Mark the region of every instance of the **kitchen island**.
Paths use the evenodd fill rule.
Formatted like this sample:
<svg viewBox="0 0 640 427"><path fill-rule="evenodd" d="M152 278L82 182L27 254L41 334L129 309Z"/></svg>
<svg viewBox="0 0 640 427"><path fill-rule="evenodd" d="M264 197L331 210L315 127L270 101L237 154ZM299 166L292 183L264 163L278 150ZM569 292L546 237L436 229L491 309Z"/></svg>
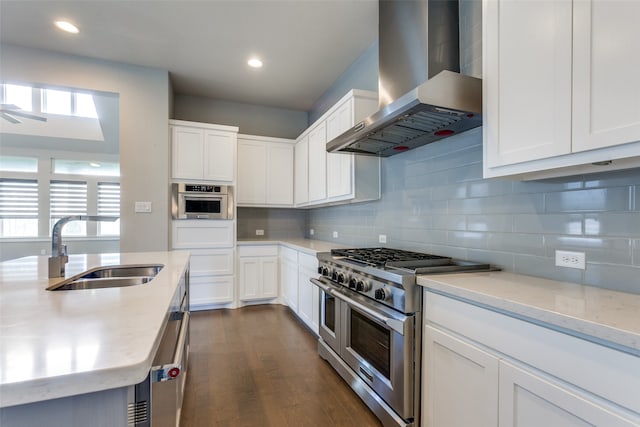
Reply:
<svg viewBox="0 0 640 427"><path fill-rule="evenodd" d="M48 279L48 260L46 256L27 257L0 263L0 424L4 424L21 404L36 408L39 403L57 402L56 407L46 407L47 411L68 404L68 398L104 394L105 399L113 393L120 394L129 386L143 381L148 375L168 319L169 309L181 279L188 269L190 253L186 251L70 255L65 274L69 277L98 266L144 264L161 264L165 267L148 283L126 287L85 290L51 291L45 289L63 278Z"/></svg>

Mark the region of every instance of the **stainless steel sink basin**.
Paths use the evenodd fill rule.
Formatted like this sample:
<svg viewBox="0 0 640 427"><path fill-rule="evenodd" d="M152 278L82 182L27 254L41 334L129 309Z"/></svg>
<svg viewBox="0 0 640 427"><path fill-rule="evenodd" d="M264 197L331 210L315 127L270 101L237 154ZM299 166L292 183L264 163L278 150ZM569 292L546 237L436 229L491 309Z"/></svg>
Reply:
<svg viewBox="0 0 640 427"><path fill-rule="evenodd" d="M46 289L52 291L59 290L71 290L94 289L133 286L147 283L153 279L164 266L162 265L120 265L116 266L111 266L97 267L64 280L57 283Z"/></svg>

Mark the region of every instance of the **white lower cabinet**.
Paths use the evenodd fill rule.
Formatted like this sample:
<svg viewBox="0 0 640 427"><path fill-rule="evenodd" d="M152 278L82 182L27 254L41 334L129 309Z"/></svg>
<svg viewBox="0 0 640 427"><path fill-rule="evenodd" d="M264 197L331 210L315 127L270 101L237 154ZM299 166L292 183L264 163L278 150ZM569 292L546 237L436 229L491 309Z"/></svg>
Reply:
<svg viewBox="0 0 640 427"><path fill-rule="evenodd" d="M422 362L422 427L429 427L584 427L640 427L640 358L634 355L448 297L425 291L424 300L425 319Z"/></svg>
<svg viewBox="0 0 640 427"><path fill-rule="evenodd" d="M239 299L242 301L249 301L278 298L278 245L259 245L257 246L243 246L238 249L239 291Z"/></svg>
<svg viewBox="0 0 640 427"><path fill-rule="evenodd" d="M425 326L424 342L425 363L423 367L423 381L422 400L423 426L458 427L488 427L497 425L498 383L499 359L477 347L430 326Z"/></svg>
<svg viewBox="0 0 640 427"><path fill-rule="evenodd" d="M317 274L317 258L313 255L285 246L280 246L280 283L283 302L317 335L319 331L319 292L317 287L310 282L310 278Z"/></svg>
<svg viewBox="0 0 640 427"><path fill-rule="evenodd" d="M525 368L521 368L505 361L500 361L499 427L537 427L542 426L575 427L588 427L592 426L611 427L631 427L639 424L616 414L594 400L584 396L583 392L568 385L562 385L550 378L546 378Z"/></svg>
<svg viewBox="0 0 640 427"><path fill-rule="evenodd" d="M279 252L280 276L280 284L283 302L291 308L294 312L298 312L298 252L293 249L281 246Z"/></svg>
<svg viewBox="0 0 640 427"><path fill-rule="evenodd" d="M312 331L317 334L319 333L319 290L317 286L313 285L310 281L312 277L317 276L317 257L300 252L298 256L298 278L297 282L298 288L298 317L303 320Z"/></svg>
<svg viewBox="0 0 640 427"><path fill-rule="evenodd" d="M235 267L235 245L234 241L235 227L235 221L229 220L173 220L172 225L172 248L189 250L191 254L190 263L190 273L191 285L189 297L190 307L193 311L213 308L220 304L233 303L234 299Z"/></svg>

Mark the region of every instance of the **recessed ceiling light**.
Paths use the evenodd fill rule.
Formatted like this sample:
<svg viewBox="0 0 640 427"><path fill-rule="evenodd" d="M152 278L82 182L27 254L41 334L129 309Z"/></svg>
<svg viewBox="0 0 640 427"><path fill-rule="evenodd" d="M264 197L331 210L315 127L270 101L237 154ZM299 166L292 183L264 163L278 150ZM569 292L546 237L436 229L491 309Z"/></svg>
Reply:
<svg viewBox="0 0 640 427"><path fill-rule="evenodd" d="M60 29L66 32L70 33L75 34L79 33L79 30L76 26L69 22L60 20L61 21L55 21L55 25Z"/></svg>
<svg viewBox="0 0 640 427"><path fill-rule="evenodd" d="M248 65L251 67L255 68L259 68L263 66L263 64L261 60L257 58L251 58L250 60L249 58Z"/></svg>

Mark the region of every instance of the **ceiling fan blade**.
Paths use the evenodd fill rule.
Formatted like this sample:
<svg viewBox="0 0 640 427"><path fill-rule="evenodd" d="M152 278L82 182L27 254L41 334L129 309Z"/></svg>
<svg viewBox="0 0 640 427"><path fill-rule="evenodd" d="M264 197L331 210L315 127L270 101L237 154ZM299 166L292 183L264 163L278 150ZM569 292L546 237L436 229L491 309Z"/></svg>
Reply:
<svg viewBox="0 0 640 427"><path fill-rule="evenodd" d="M47 118L28 113L27 113L20 111L11 111L8 113L13 116L17 116L21 117L40 121L45 122L47 121Z"/></svg>
<svg viewBox="0 0 640 427"><path fill-rule="evenodd" d="M17 105L13 104L0 104L0 108L3 109L18 110L19 108Z"/></svg>
<svg viewBox="0 0 640 427"><path fill-rule="evenodd" d="M16 119L16 118L4 112L0 112L0 117L1 117L10 122L10 123L17 124L21 123L21 121Z"/></svg>

